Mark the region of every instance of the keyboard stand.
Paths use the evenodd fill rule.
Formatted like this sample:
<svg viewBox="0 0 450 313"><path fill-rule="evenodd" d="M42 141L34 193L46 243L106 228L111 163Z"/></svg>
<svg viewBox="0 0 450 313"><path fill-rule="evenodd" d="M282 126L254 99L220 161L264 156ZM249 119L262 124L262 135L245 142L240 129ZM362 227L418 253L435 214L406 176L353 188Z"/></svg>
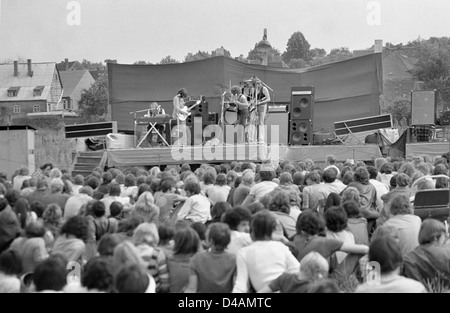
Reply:
<svg viewBox="0 0 450 313"><path fill-rule="evenodd" d="M144 142L147 137L147 136L151 134L152 130L154 130L157 134L163 141L167 146L170 146L165 139L161 134L156 128L156 126L159 124L156 122L153 123L149 122L150 127L149 129L141 140L136 147L137 148L139 148L142 143Z"/></svg>

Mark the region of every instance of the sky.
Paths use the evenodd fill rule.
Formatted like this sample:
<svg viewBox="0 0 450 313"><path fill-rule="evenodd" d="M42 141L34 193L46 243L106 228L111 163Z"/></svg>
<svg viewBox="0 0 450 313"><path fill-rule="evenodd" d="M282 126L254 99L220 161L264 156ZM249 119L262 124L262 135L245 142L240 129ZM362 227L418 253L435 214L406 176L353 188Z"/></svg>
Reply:
<svg viewBox="0 0 450 313"><path fill-rule="evenodd" d="M332 48L347 47L352 50L369 48L378 39L396 44L423 38L449 36L450 24L450 1L446 0L294 0L127 0L0 0L0 63L18 59L31 59L35 62L59 62L67 58L81 61L85 59L96 62L108 59L117 59L119 63L129 64L139 60L154 63L169 55L181 62L189 52L195 53L200 50L210 52L221 46L230 51L233 57L247 54L263 36L263 29L267 28L269 43L281 52L285 51L288 40L294 32L301 31L313 48L322 48L329 52Z"/></svg>

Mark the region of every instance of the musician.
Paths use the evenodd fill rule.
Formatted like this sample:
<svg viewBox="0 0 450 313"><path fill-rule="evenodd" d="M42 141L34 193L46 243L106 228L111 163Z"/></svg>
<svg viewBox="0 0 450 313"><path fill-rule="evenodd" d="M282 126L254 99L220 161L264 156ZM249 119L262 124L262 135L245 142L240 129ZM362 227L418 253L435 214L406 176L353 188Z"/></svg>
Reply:
<svg viewBox="0 0 450 313"><path fill-rule="evenodd" d="M245 131L244 131L249 113L249 104L246 96L242 94L242 88L236 85L231 88L231 101L237 105L237 112L238 116L237 125L242 125L242 129L239 126L237 134L238 134L237 139L238 143L245 143Z"/></svg>
<svg viewBox="0 0 450 313"><path fill-rule="evenodd" d="M270 101L270 94L267 88L263 85L261 81L257 79L253 80L252 97L251 110L250 123L254 126L249 128L249 143L265 143L265 129L264 125L267 111L267 105Z"/></svg>
<svg viewBox="0 0 450 313"><path fill-rule="evenodd" d="M148 118L166 115L165 110L156 102L152 102L149 107L148 111L146 112L148 113L143 116ZM157 135L158 134L152 132L152 133L147 136L147 139L151 147L152 146L161 145L164 143L163 142L162 138ZM162 136L167 140L166 136L165 135L165 127L167 127L163 124L159 124L155 126L155 127L161 135ZM149 125L148 124L147 131L149 131L151 126Z"/></svg>
<svg viewBox="0 0 450 313"><path fill-rule="evenodd" d="M185 114L185 113L187 109L185 104L185 100L188 96L188 92L185 88L181 88L173 99L173 111L172 118L177 121L177 125L176 134L177 139L180 139L180 133L179 135L180 128L186 128L186 124L185 120L181 120L178 116ZM184 135L184 139L187 139L188 136ZM183 143L187 145L187 141Z"/></svg>

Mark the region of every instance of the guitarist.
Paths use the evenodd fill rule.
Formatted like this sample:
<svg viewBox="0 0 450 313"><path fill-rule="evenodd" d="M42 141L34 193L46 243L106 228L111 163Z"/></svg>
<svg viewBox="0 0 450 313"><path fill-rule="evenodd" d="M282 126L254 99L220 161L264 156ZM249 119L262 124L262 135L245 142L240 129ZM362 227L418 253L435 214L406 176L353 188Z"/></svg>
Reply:
<svg viewBox="0 0 450 313"><path fill-rule="evenodd" d="M240 86L235 85L231 88L232 100L238 107L237 113L238 115L237 125L242 125L243 128L239 127L238 132L237 143L245 143L245 131L244 131L246 124L247 119L249 115L249 105L246 96L242 94L242 90Z"/></svg>
<svg viewBox="0 0 450 313"><path fill-rule="evenodd" d="M185 100L188 96L187 94L187 90L185 88L181 88L173 99L173 113L172 118L177 121L177 131L176 131L178 141L180 138L180 133L179 135L180 128L185 129L186 127L186 121L179 118L180 114L183 114L184 111L186 111ZM183 136L184 142L182 142L186 145L188 143L187 140L190 136L187 136L186 131L183 131L184 137Z"/></svg>
<svg viewBox="0 0 450 313"><path fill-rule="evenodd" d="M267 111L267 105L270 101L270 94L267 88L263 85L261 81L255 79L254 83L254 87L252 91L252 105L254 106L254 110L251 113L250 123L254 125L249 128L249 142L254 143L265 143L265 129L264 124ZM259 128L257 131L257 127Z"/></svg>

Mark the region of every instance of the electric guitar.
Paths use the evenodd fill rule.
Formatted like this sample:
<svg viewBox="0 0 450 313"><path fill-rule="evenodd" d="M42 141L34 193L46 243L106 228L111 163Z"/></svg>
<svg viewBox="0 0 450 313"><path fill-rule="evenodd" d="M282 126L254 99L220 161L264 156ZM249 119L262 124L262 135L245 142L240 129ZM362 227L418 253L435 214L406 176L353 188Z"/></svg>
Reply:
<svg viewBox="0 0 450 313"><path fill-rule="evenodd" d="M185 121L187 118L187 117L191 115L191 113L190 111L201 103L202 101L203 96L200 96L200 99L196 101L194 105L193 105L188 108L186 106L182 109L179 109L176 115L177 115L177 119L181 121Z"/></svg>

